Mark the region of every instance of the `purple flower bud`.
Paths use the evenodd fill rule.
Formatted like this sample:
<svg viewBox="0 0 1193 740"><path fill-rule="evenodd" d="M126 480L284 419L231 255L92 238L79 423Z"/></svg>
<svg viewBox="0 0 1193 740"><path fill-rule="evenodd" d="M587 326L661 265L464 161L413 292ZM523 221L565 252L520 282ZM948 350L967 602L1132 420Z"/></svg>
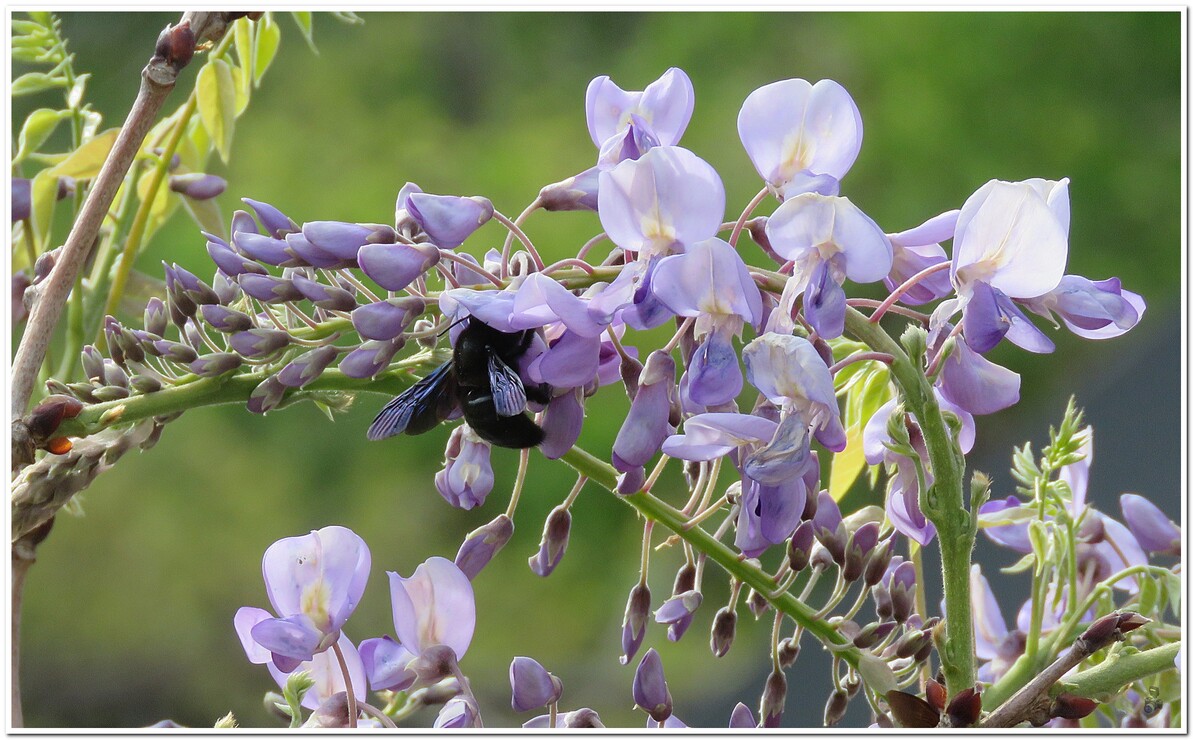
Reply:
<svg viewBox="0 0 1193 740"><path fill-rule="evenodd" d="M102 360L102 373L101 371L102 382L109 386L114 386L123 388L127 388L128 380L127 373L115 363L108 359Z"/></svg>
<svg viewBox="0 0 1193 740"><path fill-rule="evenodd" d="M350 719L346 692L338 692L320 703L314 711L302 725L303 728L327 729L341 729L349 727Z"/></svg>
<svg viewBox="0 0 1193 740"><path fill-rule="evenodd" d="M384 289L394 291L403 290L418 277L434 267L440 261L440 251L434 245L422 244L402 244L369 244L361 247L356 256L362 271L371 279Z"/></svg>
<svg viewBox="0 0 1193 740"><path fill-rule="evenodd" d="M86 377L90 380L98 382L102 382L104 374L104 357L93 345L86 345L81 352L81 363Z"/></svg>
<svg viewBox="0 0 1193 740"><path fill-rule="evenodd" d="M536 574L542 577L549 576L558 565L565 553L569 538L572 518L569 509L560 504L552 510L545 523L543 533L538 552L529 558L530 569Z"/></svg>
<svg viewBox="0 0 1193 740"><path fill-rule="evenodd" d="M465 423L452 430L446 447L444 468L435 474L435 487L452 506L468 510L482 504L493 488L494 478L490 457L491 445L482 439Z"/></svg>
<svg viewBox="0 0 1193 740"><path fill-rule="evenodd" d="M738 702L733 711L729 723L729 729L755 729L757 725L752 713L744 703Z"/></svg>
<svg viewBox="0 0 1193 740"><path fill-rule="evenodd" d="M845 553L845 559L842 570L843 577L847 582L851 583L861 577L878 540L880 525L876 522L871 521L860 526L850 537Z"/></svg>
<svg viewBox="0 0 1193 740"><path fill-rule="evenodd" d="M314 245L300 232L293 232L285 235L284 239L285 245L284 249L293 259L293 261L318 268L333 269L344 267L353 266L353 260L340 257Z"/></svg>
<svg viewBox="0 0 1193 740"><path fill-rule="evenodd" d="M297 289L291 280L268 275L246 273L239 276L238 281L245 293L263 302L270 303L279 303L302 300L304 296L302 292Z"/></svg>
<svg viewBox="0 0 1193 740"><path fill-rule="evenodd" d="M171 191L181 194L194 200L207 200L215 197L223 193L227 186L227 181L219 176L201 173L187 173L189 174L171 175L168 180L168 186Z"/></svg>
<svg viewBox="0 0 1193 740"><path fill-rule="evenodd" d="M168 323L168 313L164 304L159 297L154 296L147 301L144 313L144 322L145 330L160 336L165 333Z"/></svg>
<svg viewBox="0 0 1193 740"><path fill-rule="evenodd" d="M360 306L352 311L352 324L362 338L377 340L391 340L401 335L411 320L423 311L425 304L421 298L413 297L399 297Z"/></svg>
<svg viewBox="0 0 1193 740"><path fill-rule="evenodd" d="M871 587L871 593L875 603L875 612L877 617L884 620L891 619L893 615L893 606L888 589L881 582Z"/></svg>
<svg viewBox="0 0 1193 740"><path fill-rule="evenodd" d="M279 382L275 376L270 376L256 386L251 393L246 405L247 409L252 413L258 413L263 414L275 408L282 400L287 388Z"/></svg>
<svg viewBox="0 0 1193 740"><path fill-rule="evenodd" d="M655 622L668 625L668 639L676 643L681 638L691 624L695 610L702 604L703 595L697 590L687 590L667 600L655 613Z"/></svg>
<svg viewBox="0 0 1193 740"><path fill-rule="evenodd" d="M315 348L301 355L290 362L277 374L278 381L283 385L290 388L301 388L318 378L322 373L338 355L338 350L335 346L327 345Z"/></svg>
<svg viewBox="0 0 1193 740"><path fill-rule="evenodd" d="M794 531L788 543L787 555L789 564L792 572L797 573L807 567L813 547L815 524L811 521L803 521Z"/></svg>
<svg viewBox="0 0 1193 740"><path fill-rule="evenodd" d="M207 244L207 252L220 270L232 278L244 273L266 274L265 268L255 262L248 260L233 250L225 244L209 240Z"/></svg>
<svg viewBox="0 0 1193 740"><path fill-rule="evenodd" d="M737 620L736 612L727 606L719 609L714 618L711 630L710 648L715 657L723 657L729 650L734 640Z"/></svg>
<svg viewBox="0 0 1193 740"><path fill-rule="evenodd" d="M196 360L198 356L194 349L187 345L167 340L157 340L152 343L153 350L152 354L173 362L181 364L188 364ZM109 348L111 349L113 343L109 342Z"/></svg>
<svg viewBox="0 0 1193 740"><path fill-rule="evenodd" d="M246 331L254 327L253 319L246 314L218 304L207 304L200 308L204 322L219 331L227 333L241 332Z"/></svg>
<svg viewBox="0 0 1193 740"><path fill-rule="evenodd" d="M825 727L832 727L839 723L843 717L848 707L849 697L845 690L839 688L833 690L825 705L823 721Z"/></svg>
<svg viewBox="0 0 1193 740"><path fill-rule="evenodd" d="M197 305L214 304L220 302L219 297L211 287L191 273L178 265L174 263L172 270L175 291L181 291ZM193 311L189 311L187 315L193 315Z"/></svg>
<svg viewBox="0 0 1193 740"><path fill-rule="evenodd" d="M11 211L13 223L30 218L32 201L31 194L31 179L12 177L11 182Z"/></svg>
<svg viewBox="0 0 1193 740"><path fill-rule="evenodd" d="M290 341L290 337L287 333L280 330L267 328L256 328L231 334L229 341L231 348L243 357L251 359L264 357L272 354L287 346Z"/></svg>
<svg viewBox="0 0 1193 740"><path fill-rule="evenodd" d="M406 668L415 656L387 635L380 638L367 639L360 644L359 652L368 680L369 687L375 691L387 690L394 691L402 691L414 684L416 678L414 672Z"/></svg>
<svg viewBox="0 0 1193 740"><path fill-rule="evenodd" d="M493 216L494 211L491 201L480 196L466 197L435 195L417 192L410 193L406 201L406 208L434 244L443 248L452 249L460 245L475 231Z"/></svg>
<svg viewBox="0 0 1193 740"><path fill-rule="evenodd" d="M440 711L434 722L433 727L437 728L452 729L475 728L481 727L479 714L474 704L469 700L463 697L458 696L449 700Z"/></svg>
<svg viewBox="0 0 1193 740"><path fill-rule="evenodd" d="M538 195L544 209L550 211L597 210L598 180L600 169L595 166L562 181L544 187Z"/></svg>
<svg viewBox="0 0 1193 740"><path fill-rule="evenodd" d="M340 362L337 368L348 377L359 379L370 378L376 375L386 368L395 354L404 345L404 340L399 338L394 340L384 341L367 341L358 348L348 353Z"/></svg>
<svg viewBox="0 0 1193 740"><path fill-rule="evenodd" d="M909 561L900 563L891 570L889 579L885 584L889 591L892 604L892 617L896 622L903 623L914 610L916 581L914 566Z"/></svg>
<svg viewBox="0 0 1193 740"><path fill-rule="evenodd" d="M232 246L238 251L248 257L262 263L279 266L289 266L299 263L286 249L287 245L286 241L254 232L242 231L233 233L232 240Z"/></svg>
<svg viewBox="0 0 1193 740"><path fill-rule="evenodd" d="M864 582L868 588L880 582L888 567L895 551L895 537L892 536L877 545L876 549L866 564L864 572Z"/></svg>
<svg viewBox="0 0 1193 740"><path fill-rule="evenodd" d="M821 491L818 497L816 516L813 521L816 539L826 548L833 559L839 565L844 565L847 533L842 520L838 506L827 491Z"/></svg>
<svg viewBox="0 0 1193 740"><path fill-rule="evenodd" d="M651 595L649 587L644 583L637 583L631 591L628 599L623 622L622 643L623 654L620 658L621 665L626 665L633 659L643 640L650 611Z"/></svg>
<svg viewBox="0 0 1193 740"><path fill-rule="evenodd" d="M884 639L892 632L897 625L897 622L874 622L861 629L857 635L853 637L853 644L857 647L863 649L870 648Z"/></svg>
<svg viewBox="0 0 1193 740"><path fill-rule="evenodd" d="M557 459L570 450L579 438L584 418L584 409L578 390L572 390L553 397L546 408L542 424L544 432L544 440L540 447L542 454L549 459Z"/></svg>
<svg viewBox="0 0 1193 740"><path fill-rule="evenodd" d="M556 703L560 698L563 689L561 681L532 658L521 656L514 658L509 667L509 675L512 694L511 707L518 712L522 712Z"/></svg>
<svg viewBox="0 0 1193 740"><path fill-rule="evenodd" d="M633 682L633 695L636 705L643 709L657 722L664 722L672 714L672 698L667 685L659 655L652 647L647 651L636 670Z"/></svg>
<svg viewBox="0 0 1193 740"><path fill-rule="evenodd" d="M656 350L650 354L642 373L638 390L613 446L613 464L620 471L625 472L645 465L660 448L664 440L674 431L669 422L671 392L674 385L675 361L669 354Z"/></svg>
<svg viewBox="0 0 1193 740"><path fill-rule="evenodd" d="M513 522L507 515L501 514L491 522L471 532L462 544L457 554L454 562L471 581L509 540L514 532Z"/></svg>
<svg viewBox="0 0 1193 740"><path fill-rule="evenodd" d="M1180 556L1182 539L1180 530L1159 508L1143 497L1135 494L1124 494L1119 498L1124 521L1142 548L1149 552Z"/></svg>
<svg viewBox="0 0 1193 740"><path fill-rule="evenodd" d="M784 709L787 690L787 681L782 671L775 670L770 673L767 679L760 704L760 715L762 719L761 727L774 728L779 726Z"/></svg>
<svg viewBox="0 0 1193 740"><path fill-rule="evenodd" d="M371 242L376 229L360 224L335 221L312 221L302 225L302 236L320 250L342 260L356 260L359 249L366 244Z"/></svg>
<svg viewBox="0 0 1193 740"><path fill-rule="evenodd" d="M189 364L190 371L202 377L215 377L232 371L240 367L243 361L241 357L234 353L213 353L200 357Z"/></svg>
<svg viewBox="0 0 1193 740"><path fill-rule="evenodd" d="M327 285L300 275L295 275L291 281L292 285L302 296L313 303L317 307L329 310L351 311L357 307L357 302L353 294L338 286Z"/></svg>
<svg viewBox="0 0 1193 740"><path fill-rule="evenodd" d="M269 204L247 198L241 198L243 202L252 208L258 219L268 232L276 238L283 238L286 234L298 231L297 224L275 207Z"/></svg>

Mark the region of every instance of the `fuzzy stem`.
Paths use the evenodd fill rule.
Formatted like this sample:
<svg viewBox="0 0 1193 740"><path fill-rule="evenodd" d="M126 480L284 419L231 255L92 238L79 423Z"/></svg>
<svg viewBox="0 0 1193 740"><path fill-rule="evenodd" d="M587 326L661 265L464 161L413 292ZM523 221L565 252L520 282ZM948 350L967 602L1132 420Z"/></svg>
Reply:
<svg viewBox="0 0 1193 740"><path fill-rule="evenodd" d="M940 411L935 394L925 375L887 333L854 308L847 306L846 329L872 349L892 356L891 373L907 410L920 423L935 483L920 500L924 514L937 527L943 567L946 635L941 660L949 694L974 686L976 674L969 574L975 535L974 522L966 508L963 493L963 458L955 451L955 444Z"/></svg>
<svg viewBox="0 0 1193 740"><path fill-rule="evenodd" d="M774 593L777 586L774 579L757 566L744 561L739 555L701 528L685 528L686 519L682 513L649 493L639 492L631 495L617 497L634 508L649 521L663 525L686 541L694 548L719 564L729 575L765 595L773 605L819 639L850 665L856 667L861 659L861 652L850 645L848 640L825 621L814 617L814 610L786 592ZM617 471L610 465L581 449L574 447L559 458L595 483L611 491L616 491Z"/></svg>
<svg viewBox="0 0 1193 740"><path fill-rule="evenodd" d="M1078 696L1096 699L1112 695L1131 683L1164 670L1175 668L1174 661L1182 643L1178 641L1135 653L1124 654L1076 674L1060 683L1060 687L1066 692Z"/></svg>

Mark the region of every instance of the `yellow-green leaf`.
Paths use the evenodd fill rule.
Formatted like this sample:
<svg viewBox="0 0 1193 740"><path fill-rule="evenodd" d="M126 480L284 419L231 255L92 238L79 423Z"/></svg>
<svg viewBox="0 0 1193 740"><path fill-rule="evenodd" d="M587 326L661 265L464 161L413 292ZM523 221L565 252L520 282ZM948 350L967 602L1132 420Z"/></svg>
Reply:
<svg viewBox="0 0 1193 740"><path fill-rule="evenodd" d="M307 11L294 11L291 14L312 51L318 54L318 51L313 40L313 25L311 12Z"/></svg>
<svg viewBox="0 0 1193 740"><path fill-rule="evenodd" d="M847 493L866 465L863 448L863 435L865 427L876 411L891 398L889 371L885 366L873 362L857 363L865 367L852 381L846 393L842 423L846 426L847 447L842 452L833 456L830 468L829 491L834 500L839 500Z"/></svg>
<svg viewBox="0 0 1193 740"><path fill-rule="evenodd" d="M53 77L47 74L38 72L31 72L23 75L14 80L10 88L10 97L16 97L36 93L46 90L66 86L66 79L58 77Z"/></svg>
<svg viewBox="0 0 1193 740"><path fill-rule="evenodd" d="M168 177L163 177L155 193L151 194L153 199L150 205L149 215L151 219L160 219L165 213L170 194L168 187ZM136 191L139 200L144 203L151 197L150 188L153 178L152 170L146 172L138 179Z"/></svg>
<svg viewBox="0 0 1193 740"><path fill-rule="evenodd" d="M236 102L236 86L231 67L225 61L214 59L208 62L199 73L196 85L198 109L200 118L222 159L227 162L229 158L235 120Z"/></svg>
<svg viewBox="0 0 1193 740"><path fill-rule="evenodd" d="M31 153L37 150L53 133L61 121L70 115L70 111L41 108L33 111L24 122L18 137L18 151L13 160L14 164L23 160Z"/></svg>
<svg viewBox="0 0 1193 740"><path fill-rule="evenodd" d="M183 206L198 226L202 230L225 239L226 233L225 221L218 203L218 199L214 198L199 200L182 197L181 201Z"/></svg>
<svg viewBox="0 0 1193 740"><path fill-rule="evenodd" d="M52 226L54 209L57 200L58 186L58 177L53 174L51 170L43 170L33 177L31 185L31 218L34 240L39 255L50 247L49 243L50 231Z"/></svg>
<svg viewBox="0 0 1193 740"><path fill-rule="evenodd" d="M120 129L114 128L100 133L77 149L59 164L52 168L52 174L59 176L67 176L78 180L93 179L99 172L117 138Z"/></svg>
<svg viewBox="0 0 1193 740"><path fill-rule="evenodd" d="M848 491L861 472L865 465L865 460L862 445L862 433L865 425L858 423L846 428L847 447L841 452L833 455L830 471L829 486L829 493L835 501L839 501Z"/></svg>
<svg viewBox="0 0 1193 740"><path fill-rule="evenodd" d="M258 21L255 31L255 48L253 56L253 74L254 86L258 85L274 58L279 48L281 37L280 27L272 20L272 13L268 12Z"/></svg>
<svg viewBox="0 0 1193 740"><path fill-rule="evenodd" d="M236 92L236 115L240 116L247 107L251 93L253 61L253 35L252 22L247 17L243 17L234 24L234 41L236 50L237 62L235 66Z"/></svg>

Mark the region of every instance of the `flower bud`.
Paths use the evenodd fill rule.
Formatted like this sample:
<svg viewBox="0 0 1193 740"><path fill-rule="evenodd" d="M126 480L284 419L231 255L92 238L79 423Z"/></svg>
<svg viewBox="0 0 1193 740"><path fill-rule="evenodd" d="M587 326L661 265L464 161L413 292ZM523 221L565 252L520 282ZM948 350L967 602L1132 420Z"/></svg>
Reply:
<svg viewBox="0 0 1193 740"><path fill-rule="evenodd" d="M81 363L86 377L90 380L98 382L102 382L104 370L103 364L104 360L103 355L93 345L85 345L81 352Z"/></svg>
<svg viewBox="0 0 1193 740"><path fill-rule="evenodd" d="M669 423L672 390L674 385L675 361L669 354L656 350L650 354L641 376L638 390L631 404L630 409L613 445L613 464L619 471L624 472L643 466L658 452L664 439L675 430Z"/></svg>
<svg viewBox="0 0 1193 740"><path fill-rule="evenodd" d="M294 284L292 280L276 277L272 275L262 275L251 273L243 273L238 278L238 282L242 290L247 294L263 302L272 304L302 300L305 296Z"/></svg>
<svg viewBox="0 0 1193 740"><path fill-rule="evenodd" d="M694 616L694 612L702 602L702 594L695 590L688 590L667 600L655 613L656 622L669 625L668 638L673 642L678 642L691 624Z"/></svg>
<svg viewBox="0 0 1193 740"><path fill-rule="evenodd" d="M144 324L145 330L160 336L164 334L168 325L168 313L164 304L160 298L154 296L147 301L144 312Z"/></svg>
<svg viewBox="0 0 1193 740"><path fill-rule="evenodd" d="M1149 552L1180 556L1182 539L1180 530L1159 508L1143 497L1135 494L1123 494L1120 498L1120 505L1123 515L1123 520L1142 548ZM1087 520L1096 520L1101 523L1101 517L1087 517Z"/></svg>
<svg viewBox="0 0 1193 740"><path fill-rule="evenodd" d="M853 639L853 643L857 648L866 649L872 647L887 637L894 629L898 625L894 622L876 622L866 625Z"/></svg>
<svg viewBox="0 0 1193 740"><path fill-rule="evenodd" d="M492 204L488 199L479 196L465 197L436 195L419 192L410 192L404 206L435 245L451 250L464 242L473 232L492 218L494 211Z"/></svg>
<svg viewBox="0 0 1193 740"><path fill-rule="evenodd" d="M566 550L570 532L572 517L568 508L561 504L553 509L545 523L543 533L538 552L529 558L530 569L536 574L542 577L550 575L562 559Z"/></svg>
<svg viewBox="0 0 1193 740"><path fill-rule="evenodd" d="M357 302L353 294L341 287L327 285L300 275L292 277L292 285L308 300L317 307L329 310L342 311L351 311L357 307Z"/></svg>
<svg viewBox="0 0 1193 740"><path fill-rule="evenodd" d="M102 361L102 382L107 385L127 388L128 384L128 375L123 369L110 360L106 359Z"/></svg>
<svg viewBox="0 0 1193 740"><path fill-rule="evenodd" d="M457 729L464 728L476 728L480 726L478 713L473 703L464 697L456 696L446 702L440 711L434 723L435 728Z"/></svg>
<svg viewBox="0 0 1193 740"><path fill-rule="evenodd" d="M201 307L200 311L205 323L218 331L226 333L233 333L246 331L254 327L253 319L248 315L222 305L209 304Z"/></svg>
<svg viewBox="0 0 1193 740"><path fill-rule="evenodd" d="M621 359L619 367L619 373L628 397L632 402L636 394L641 374L643 370L644 365L634 357L628 355Z"/></svg>
<svg viewBox="0 0 1193 740"><path fill-rule="evenodd" d="M282 400L287 388L279 382L275 376L270 376L257 385L251 393L246 405L250 412L263 414L275 408Z"/></svg>
<svg viewBox="0 0 1193 740"><path fill-rule="evenodd" d="M35 441L45 440L51 437L64 420L76 417L83 410L83 405L76 399L63 395L52 395L43 400L29 412L24 419L26 425Z"/></svg>
<svg viewBox="0 0 1193 740"><path fill-rule="evenodd" d="M113 386L102 386L92 390L92 395L101 402L113 401L127 398L130 394L129 390L125 387Z"/></svg>
<svg viewBox="0 0 1193 740"><path fill-rule="evenodd" d="M338 349L331 345L325 345L311 350L299 356L290 362L278 373L277 378L282 385L293 388L301 388L318 378L338 355Z"/></svg>
<svg viewBox="0 0 1193 740"><path fill-rule="evenodd" d="M977 723L981 713L981 695L971 687L959 691L948 704L945 713L948 718L951 727L956 728L969 727Z"/></svg>
<svg viewBox="0 0 1193 740"><path fill-rule="evenodd" d="M152 350L142 343L142 347L151 354L178 364L188 364L196 360L198 356L194 349L187 345L169 340L159 339L151 343Z"/></svg>
<svg viewBox="0 0 1193 740"><path fill-rule="evenodd" d="M452 430L448 440L445 455L444 468L437 473L434 480L436 489L452 506L468 510L482 504L493 488L494 478L491 462L491 445L482 439L465 423Z"/></svg>
<svg viewBox="0 0 1193 740"><path fill-rule="evenodd" d="M426 684L432 684L454 675L453 669L457 662L457 656L451 647L444 645L433 645L426 648L408 664L408 668L414 672L419 682Z"/></svg>
<svg viewBox="0 0 1193 740"><path fill-rule="evenodd" d="M878 543L874 551L866 564L863 575L863 581L867 587L873 587L881 581L891 561L895 547L895 538L893 535L885 540Z"/></svg>
<svg viewBox="0 0 1193 740"><path fill-rule="evenodd" d="M792 666L797 659L800 652L800 643L795 641L789 637L780 641L778 648L778 660L781 668L788 668Z"/></svg>
<svg viewBox="0 0 1193 740"><path fill-rule="evenodd" d="M234 333L229 339L229 343L232 349L242 356L249 359L263 358L273 354L289 345L291 337L285 332L277 329L261 328L256 328Z"/></svg>
<svg viewBox="0 0 1193 740"><path fill-rule="evenodd" d="M143 374L137 374L129 377L129 384L133 390L139 393L146 394L156 392L161 389L163 384L159 376Z"/></svg>
<svg viewBox="0 0 1193 740"><path fill-rule="evenodd" d="M219 270L217 270L212 279L212 288L219 298L222 305L228 305L241 297L242 293L238 283L234 279L229 277Z"/></svg>
<svg viewBox="0 0 1193 740"><path fill-rule="evenodd" d="M227 186L227 181L223 178L215 175L200 173L186 173L188 174L171 175L168 179L168 187L173 192L179 193L191 199L202 201L216 197L224 192Z"/></svg>
<svg viewBox="0 0 1193 740"><path fill-rule="evenodd" d="M221 241L208 240L206 247L209 255L221 272L230 277L236 277L245 273L266 274L266 269L256 262L247 259Z"/></svg>
<svg viewBox="0 0 1193 740"><path fill-rule="evenodd" d="M370 242L375 230L366 225L336 221L314 221L302 224L301 233L304 238L319 249L342 260L356 260L359 249Z"/></svg>
<svg viewBox="0 0 1193 740"><path fill-rule="evenodd" d="M210 286L190 272L175 263L172 267L173 288L176 295L180 292L197 305L219 303L219 297ZM187 311L188 316L193 315L194 311Z"/></svg>
<svg viewBox="0 0 1193 740"><path fill-rule="evenodd" d="M539 194L539 199L545 211L597 210L598 179L600 171L598 167L593 167L576 175L544 187Z"/></svg>
<svg viewBox="0 0 1193 740"><path fill-rule="evenodd" d="M774 728L779 726L784 709L787 690L787 681L782 671L772 671L768 676L760 704L760 715L762 719L761 727Z"/></svg>
<svg viewBox="0 0 1193 740"><path fill-rule="evenodd" d="M929 634L920 630L913 629L908 631L896 641L894 647L895 655L900 658L908 658L914 656L922 649L925 644L931 646L931 639Z"/></svg>
<svg viewBox="0 0 1193 740"><path fill-rule="evenodd" d="M321 703L302 726L304 728L331 729L345 728L349 726L350 719L346 692L337 692Z"/></svg>
<svg viewBox="0 0 1193 740"><path fill-rule="evenodd" d="M845 561L842 570L843 577L847 583L852 583L862 576L871 554L877 543L880 526L877 522L868 522L858 528L850 537L846 548Z"/></svg>
<svg viewBox="0 0 1193 740"><path fill-rule="evenodd" d="M623 621L622 644L623 653L620 659L622 665L628 664L633 658L640 646L644 638L646 626L650 613L651 596L650 589L644 582L639 582L631 591L628 599Z"/></svg>
<svg viewBox="0 0 1193 740"><path fill-rule="evenodd" d="M892 615L896 622L903 623L914 609L916 584L914 566L909 562L901 562L892 572L887 584L892 604Z"/></svg>
<svg viewBox="0 0 1193 740"><path fill-rule="evenodd" d="M277 266L291 266L302 263L300 259L294 256L286 240L274 238L270 236L248 231L234 231L231 241L231 246L237 251L251 259L261 263Z"/></svg>
<svg viewBox="0 0 1193 740"><path fill-rule="evenodd" d="M299 230L297 224L275 207L269 204L247 198L242 198L242 202L252 208L258 219L269 234L276 238L283 238L285 235Z"/></svg>
<svg viewBox="0 0 1193 740"><path fill-rule="evenodd" d="M592 708L581 708L567 713L563 717L563 726L568 729L579 728L605 728L598 715Z"/></svg>
<svg viewBox="0 0 1193 740"><path fill-rule="evenodd" d="M404 344L404 340L400 338L387 341L367 341L358 348L350 352L340 361L338 368L348 377L358 379L370 378L376 375L386 368L395 354Z"/></svg>
<svg viewBox="0 0 1193 740"><path fill-rule="evenodd" d="M1050 716L1068 720L1078 720L1084 718L1097 709L1098 702L1092 699L1067 693L1061 693L1055 698L1051 708Z"/></svg>
<svg viewBox="0 0 1193 740"><path fill-rule="evenodd" d="M393 298L357 307L352 312L352 323L357 332L362 338L372 340L391 340L402 334L411 320L423 311L425 305L420 298Z"/></svg>
<svg viewBox="0 0 1193 740"><path fill-rule="evenodd" d="M189 369L197 375L204 377L216 377L238 369L243 363L242 357L234 353L212 353L200 357L189 364Z"/></svg>
<svg viewBox="0 0 1193 740"><path fill-rule="evenodd" d="M729 651L735 636L737 617L736 612L725 606L718 610L714 618L711 630L710 648L715 657L722 657Z"/></svg>
<svg viewBox="0 0 1193 740"><path fill-rule="evenodd" d="M31 187L32 181L27 178L11 177L11 213L12 223L28 219L31 213L32 198Z"/></svg>
<svg viewBox="0 0 1193 740"><path fill-rule="evenodd" d="M511 539L514 529L513 522L507 515L501 514L492 521L470 533L462 544L455 558L455 563L470 580L474 578L494 556Z"/></svg>
<svg viewBox="0 0 1193 740"><path fill-rule="evenodd" d="M834 562L843 566L845 558L845 547L847 543L847 533L838 506L827 491L821 491L818 496L817 509L813 522L815 537L828 551Z"/></svg>
<svg viewBox="0 0 1193 740"><path fill-rule="evenodd" d="M633 695L636 705L643 709L657 722L663 722L672 714L672 698L666 682L660 658L657 652L652 648L647 651L636 670L633 682Z"/></svg>
<svg viewBox="0 0 1193 740"><path fill-rule="evenodd" d="M746 600L747 606L756 619L759 618L770 609L770 603L763 594L751 588Z"/></svg>
<svg viewBox="0 0 1193 740"><path fill-rule="evenodd" d="M813 545L814 535L814 525L812 521L803 521L797 526L788 542L787 557L792 573L798 573L808 566Z"/></svg>
<svg viewBox="0 0 1193 740"><path fill-rule="evenodd" d="M753 729L758 726L749 708L743 702L738 702L734 708L729 723L729 729Z"/></svg>
<svg viewBox="0 0 1193 740"><path fill-rule="evenodd" d="M533 659L528 657L519 656L514 658L509 667L509 675L512 694L511 707L518 712L522 712L556 703L560 699L563 689L561 681Z"/></svg>
<svg viewBox="0 0 1193 740"><path fill-rule="evenodd" d="M845 691L839 688L831 692L830 696L825 706L823 722L824 726L829 727L835 726L843 718L848 707L849 697Z"/></svg>

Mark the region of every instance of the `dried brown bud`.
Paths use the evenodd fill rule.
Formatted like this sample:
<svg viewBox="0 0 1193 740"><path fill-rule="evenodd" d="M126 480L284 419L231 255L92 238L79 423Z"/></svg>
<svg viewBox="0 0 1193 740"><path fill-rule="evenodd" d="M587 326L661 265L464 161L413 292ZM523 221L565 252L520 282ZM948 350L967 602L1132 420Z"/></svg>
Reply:
<svg viewBox="0 0 1193 740"><path fill-rule="evenodd" d="M955 728L968 727L976 723L980 717L981 711L981 695L973 688L966 688L956 694L947 707L946 712L951 726Z"/></svg>
<svg viewBox="0 0 1193 740"><path fill-rule="evenodd" d="M1098 703L1092 699L1071 694L1063 693L1055 698L1051 708L1051 716L1069 720L1078 720L1087 716L1097 709Z"/></svg>

